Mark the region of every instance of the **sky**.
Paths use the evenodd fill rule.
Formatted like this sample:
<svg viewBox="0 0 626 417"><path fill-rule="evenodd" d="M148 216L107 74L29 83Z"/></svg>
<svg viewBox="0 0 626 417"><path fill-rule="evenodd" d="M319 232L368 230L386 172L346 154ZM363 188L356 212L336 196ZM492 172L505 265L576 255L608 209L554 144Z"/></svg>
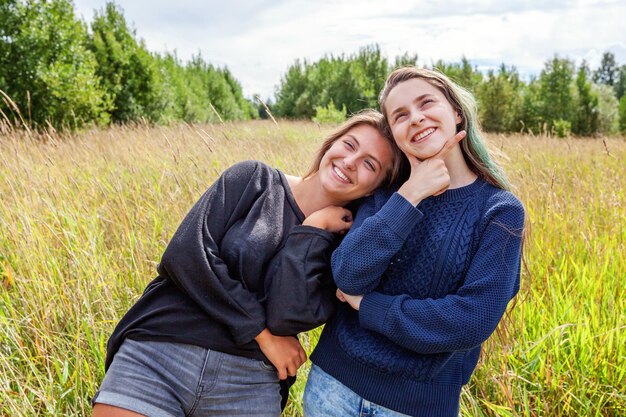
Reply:
<svg viewBox="0 0 626 417"><path fill-rule="evenodd" d="M516 67L523 79L539 74L546 61L557 55L574 61L577 66L585 59L592 70L598 67L603 51L613 52L618 64L626 64L626 0L480 0L474 1L366 0L114 0L122 9L126 20L152 52L175 52L184 63L194 55L201 54L204 60L216 66L227 67L241 84L246 97L251 98L257 94L265 99L272 98L284 74L297 59L314 62L326 55L349 55L368 45L379 45L382 54L391 61L403 53L417 54L419 65L430 66L439 59L447 63L459 62L463 56L481 71L498 68L502 64ZM103 10L107 0L74 0L76 15L87 22L92 22L95 10Z"/></svg>

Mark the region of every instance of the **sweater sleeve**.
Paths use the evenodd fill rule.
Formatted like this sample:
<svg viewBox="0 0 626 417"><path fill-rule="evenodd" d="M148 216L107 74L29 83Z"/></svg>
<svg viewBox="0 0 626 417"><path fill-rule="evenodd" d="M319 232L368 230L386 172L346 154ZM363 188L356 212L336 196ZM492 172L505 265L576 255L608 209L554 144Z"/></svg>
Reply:
<svg viewBox="0 0 626 417"><path fill-rule="evenodd" d="M287 238L284 246L277 255L278 260L266 280L266 316L267 328L275 335L291 335L310 330L326 322L335 311L336 305L335 286L330 268L330 256L335 239L333 234L324 230L309 226L300 225L293 227Z"/></svg>
<svg viewBox="0 0 626 417"><path fill-rule="evenodd" d="M440 299L413 299L406 295L394 296L373 292L365 296L360 304L359 317L361 326L379 333L405 348L425 354L463 350L478 346L492 334L504 313L509 301L519 291L519 283L524 212L521 203L513 197L506 202L493 206L486 214L487 223L476 252L470 264L463 284L455 294L450 294Z"/></svg>
<svg viewBox="0 0 626 417"><path fill-rule="evenodd" d="M166 249L159 265L159 273L168 277L213 319L227 327L236 343L244 344L254 339L265 327L265 312L255 295L247 290L240 281L231 277L227 266L220 257L220 243L224 235L233 224L248 213L250 208L262 191L263 186L259 163L244 162L235 165L225 171L217 181L210 187L189 212L176 232Z"/></svg>
<svg viewBox="0 0 626 417"><path fill-rule="evenodd" d="M398 193L394 193L376 213L376 202L374 196L366 200L358 210L353 226L337 249L333 252L331 261L333 276L338 287L347 294L356 295L367 294L377 287L392 258L401 248L413 228L422 218L423 214L408 201Z"/></svg>

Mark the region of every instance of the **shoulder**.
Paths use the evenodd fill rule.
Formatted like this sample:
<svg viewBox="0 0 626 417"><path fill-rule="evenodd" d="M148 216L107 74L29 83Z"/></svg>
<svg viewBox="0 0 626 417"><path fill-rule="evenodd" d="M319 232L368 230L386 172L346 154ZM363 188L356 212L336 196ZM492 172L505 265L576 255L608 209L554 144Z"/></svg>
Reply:
<svg viewBox="0 0 626 417"><path fill-rule="evenodd" d="M260 174L267 173L275 171L275 169L262 162L253 160L245 160L234 164L225 170L222 175L247 175Z"/></svg>
<svg viewBox="0 0 626 417"><path fill-rule="evenodd" d="M279 176L279 171L260 161L247 160L236 163L225 170L223 172L221 176L226 183L246 184L270 181L277 179Z"/></svg>
<svg viewBox="0 0 626 417"><path fill-rule="evenodd" d="M380 188L370 197L372 200L372 204L377 208L375 209L380 209L391 197L397 190L398 187L388 187Z"/></svg>
<svg viewBox="0 0 626 417"><path fill-rule="evenodd" d="M519 228L523 227L525 215L524 207L521 201L510 191L501 189L487 183L483 190L485 199L484 212L484 217L488 220L492 220L495 218L513 227Z"/></svg>

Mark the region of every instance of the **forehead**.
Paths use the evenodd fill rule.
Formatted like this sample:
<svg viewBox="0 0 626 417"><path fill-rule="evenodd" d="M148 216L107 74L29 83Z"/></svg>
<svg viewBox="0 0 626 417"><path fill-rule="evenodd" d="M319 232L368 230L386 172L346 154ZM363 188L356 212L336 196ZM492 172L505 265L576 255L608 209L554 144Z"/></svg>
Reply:
<svg viewBox="0 0 626 417"><path fill-rule="evenodd" d="M382 159L391 158L392 153L390 144L388 141L378 129L368 124L360 124L350 129L344 136L345 137L353 136L359 143L360 148L365 152L371 154L379 159L383 162Z"/></svg>
<svg viewBox="0 0 626 417"><path fill-rule="evenodd" d="M416 98L428 94L443 97L442 92L436 87L425 80L420 78L413 78L408 80L401 82L391 89L388 95L387 100L386 107L388 111L393 111L394 106L403 105L405 101L412 101Z"/></svg>

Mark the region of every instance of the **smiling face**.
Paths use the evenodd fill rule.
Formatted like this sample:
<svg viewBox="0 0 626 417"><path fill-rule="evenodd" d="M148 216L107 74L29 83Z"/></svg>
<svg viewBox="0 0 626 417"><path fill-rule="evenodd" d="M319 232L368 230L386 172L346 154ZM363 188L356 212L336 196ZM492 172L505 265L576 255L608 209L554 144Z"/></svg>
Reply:
<svg viewBox="0 0 626 417"><path fill-rule="evenodd" d="M320 162L319 173L322 186L328 193L334 195L342 201L351 201L372 193L383 181L391 168L392 162L392 151L391 146L378 129L366 124L361 124L354 127L336 140L324 155Z"/></svg>
<svg viewBox="0 0 626 417"><path fill-rule="evenodd" d="M389 92L385 103L386 115L395 140L399 148L408 155L413 155L422 161L436 154L444 145L446 141L457 133L457 126L462 120L461 116L457 113L441 91L423 79L413 78L399 83Z"/></svg>

